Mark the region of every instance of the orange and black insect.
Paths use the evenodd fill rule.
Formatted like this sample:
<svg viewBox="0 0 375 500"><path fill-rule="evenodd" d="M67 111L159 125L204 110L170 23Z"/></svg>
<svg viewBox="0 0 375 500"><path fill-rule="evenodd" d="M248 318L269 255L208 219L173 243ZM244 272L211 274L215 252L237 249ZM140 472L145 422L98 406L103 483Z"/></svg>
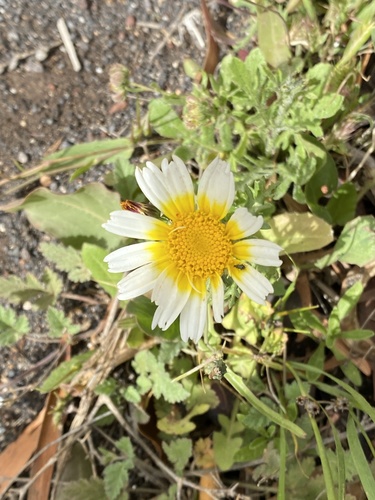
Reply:
<svg viewBox="0 0 375 500"><path fill-rule="evenodd" d="M145 215L157 215L157 210L151 204L138 202L130 200L125 200L120 203L123 210L127 210L128 211Z"/></svg>

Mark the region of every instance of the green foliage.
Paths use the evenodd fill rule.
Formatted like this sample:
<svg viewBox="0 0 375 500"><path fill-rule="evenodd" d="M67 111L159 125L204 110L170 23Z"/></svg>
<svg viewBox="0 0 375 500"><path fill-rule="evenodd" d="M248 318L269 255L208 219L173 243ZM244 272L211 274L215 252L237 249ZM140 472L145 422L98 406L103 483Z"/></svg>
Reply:
<svg viewBox="0 0 375 500"><path fill-rule="evenodd" d="M122 238L103 229L101 225L108 220L108 216L111 211L120 209L120 201L118 195L108 190L99 182L85 186L74 193L65 195L55 194L44 188L37 189L27 196L14 210L24 209L30 223L40 230L60 240L66 245L78 249L82 247L83 243L93 243L109 250L120 246Z"/></svg>
<svg viewBox="0 0 375 500"><path fill-rule="evenodd" d="M162 396L167 402L174 403L183 401L189 396L189 392L184 389L181 383L177 382L173 382L163 363L159 362L154 355L154 354L149 351L141 351L136 354L132 366L138 375L137 380L137 384L140 394L144 394L151 390L152 390L154 395L158 400Z"/></svg>
<svg viewBox="0 0 375 500"><path fill-rule="evenodd" d="M375 237L375 218L369 215L357 217L346 224L340 236L337 241L331 254L318 260L314 265L321 269L337 261L360 266L364 266L374 259Z"/></svg>
<svg viewBox="0 0 375 500"><path fill-rule="evenodd" d="M17 316L13 309L4 307L0 305L0 346L7 346L15 343L19 340L30 331L30 328L28 320L24 315Z"/></svg>
<svg viewBox="0 0 375 500"><path fill-rule="evenodd" d="M59 271L67 272L69 280L75 283L82 283L91 279L91 275L89 270L85 266L79 251L70 246L67 247L60 244L42 242L40 245L40 251L46 259L54 264Z"/></svg>
<svg viewBox="0 0 375 500"><path fill-rule="evenodd" d="M14 275L7 278L0 277L0 297L5 299L14 304L23 303L27 301L31 302L35 308L44 310L55 303L62 289L62 282L56 273L47 268L46 269L40 281L32 274L29 272L24 280Z"/></svg>
<svg viewBox="0 0 375 500"><path fill-rule="evenodd" d="M191 439L185 438L177 438L169 443L165 442L162 442L162 447L167 456L169 461L173 464L175 472L179 475L182 475L183 471L192 455L192 443Z"/></svg>
<svg viewBox="0 0 375 500"><path fill-rule="evenodd" d="M65 334L72 335L77 334L80 330L80 326L72 324L71 320L65 316L63 312L49 305L47 312L47 319L49 330L48 335L52 338L59 338Z"/></svg>
<svg viewBox="0 0 375 500"><path fill-rule="evenodd" d="M333 241L333 235L331 226L327 222L312 214L307 212L305 213L285 213L275 216L269 221L270 229L261 232L266 238L277 243L283 248L284 252L290 254L298 252L305 252L320 249L324 247Z"/></svg>
<svg viewBox="0 0 375 500"><path fill-rule="evenodd" d="M58 388L63 383L67 384L79 371L82 367L85 362L93 355L94 351L89 351L75 356L71 359L67 361L62 362L57 368L55 368L43 383L39 389L43 393L47 393L52 391Z"/></svg>
<svg viewBox="0 0 375 500"><path fill-rule="evenodd" d="M235 460L234 458L237 452L241 447L243 442L243 438L238 436L243 430L243 425L235 420L235 415L230 419L224 415L219 415L218 419L221 426L221 432L214 432L213 437L213 446L215 461L219 468L224 471L230 469Z"/></svg>
<svg viewBox="0 0 375 500"><path fill-rule="evenodd" d="M89 271L93 280L97 282L101 287L113 297L115 297L117 293L117 284L120 280L123 274L124 273L110 273L108 270L108 266L104 261L105 256L108 254L108 251L96 245L88 243L84 243L82 247L82 259L86 267Z"/></svg>
<svg viewBox="0 0 375 500"><path fill-rule="evenodd" d="M129 467L127 463L123 461L108 465L105 469L103 473L104 479L104 487L106 495L109 500L116 500L125 487L127 486L129 477ZM123 499L127 498L127 496L122 496Z"/></svg>
<svg viewBox="0 0 375 500"><path fill-rule="evenodd" d="M106 498L104 487L104 482L100 478L93 478L87 479L80 479L76 481L71 481L63 485L57 495L57 500L98 500L99 498L104 499Z"/></svg>

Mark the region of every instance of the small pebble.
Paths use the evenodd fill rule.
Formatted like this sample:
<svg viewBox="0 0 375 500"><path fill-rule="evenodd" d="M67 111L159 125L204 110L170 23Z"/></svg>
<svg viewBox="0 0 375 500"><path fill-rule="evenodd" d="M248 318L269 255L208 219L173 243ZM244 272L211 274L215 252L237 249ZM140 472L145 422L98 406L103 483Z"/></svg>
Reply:
<svg viewBox="0 0 375 500"><path fill-rule="evenodd" d="M17 157L18 162L22 164L26 164L28 161L28 155L26 153L22 152L20 152Z"/></svg>
<svg viewBox="0 0 375 500"><path fill-rule="evenodd" d="M44 71L43 65L38 61L31 58L30 59L29 58L24 66L25 71L29 72L30 73L43 73Z"/></svg>
<svg viewBox="0 0 375 500"><path fill-rule="evenodd" d="M46 49L47 48L41 47L35 51L35 59L40 62L41 62L47 59L48 55L48 50Z"/></svg>

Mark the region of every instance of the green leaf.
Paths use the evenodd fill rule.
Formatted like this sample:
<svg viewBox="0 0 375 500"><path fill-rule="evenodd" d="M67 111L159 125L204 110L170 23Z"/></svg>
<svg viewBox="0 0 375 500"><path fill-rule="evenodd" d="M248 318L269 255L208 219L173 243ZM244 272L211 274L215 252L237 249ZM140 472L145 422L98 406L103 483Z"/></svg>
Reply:
<svg viewBox="0 0 375 500"><path fill-rule="evenodd" d="M56 169L79 169L72 175L71 179L74 179L81 175L92 167L100 164L113 162L120 158L130 158L133 152L134 148L133 142L127 138L118 138L99 141L94 141L87 143L75 145L57 152L45 158L46 166L43 172L52 172Z"/></svg>
<svg viewBox="0 0 375 500"><path fill-rule="evenodd" d="M357 204L357 194L355 186L351 183L345 183L336 190L333 194L327 205L327 209L331 217L331 224L344 225L354 218Z"/></svg>
<svg viewBox="0 0 375 500"><path fill-rule="evenodd" d="M335 115L340 109L343 103L344 99L343 95L335 94L331 93L323 96L319 99L314 107L313 111L315 116L320 119L326 119L331 117Z"/></svg>
<svg viewBox="0 0 375 500"><path fill-rule="evenodd" d="M328 320L328 337L333 336L337 336L341 331L341 322L351 311L355 307L359 300L362 294L363 290L363 286L361 282L357 282L345 292L343 296L339 300L337 304L333 309Z"/></svg>
<svg viewBox="0 0 375 500"><path fill-rule="evenodd" d="M156 305L151 302L147 297L141 296L131 300L127 306L127 312L134 315L140 329L148 335L161 337L168 340L180 338L179 321L175 321L166 331L161 330L159 327L151 328L154 314L156 310Z"/></svg>
<svg viewBox="0 0 375 500"><path fill-rule="evenodd" d="M271 229L261 231L261 234L266 238L276 243L282 247L285 253L289 253L306 252L323 248L333 241L333 234L331 226L321 219L310 213L283 213L274 217L268 221Z"/></svg>
<svg viewBox="0 0 375 500"><path fill-rule="evenodd" d="M321 342L318 346L317 348L311 356L308 362L310 366L314 366L322 370L323 370L325 358L325 346L324 342ZM308 373L308 381L310 382L314 382L318 377L319 379L319 375L310 373Z"/></svg>
<svg viewBox="0 0 375 500"><path fill-rule="evenodd" d="M176 139L177 138L182 138L186 135L187 131L182 121L169 103L163 98L159 98L151 101L149 105L149 118L150 124L156 131L160 135L164 137Z"/></svg>
<svg viewBox="0 0 375 500"><path fill-rule="evenodd" d="M104 499L105 495L104 484L102 480L98 478L91 478L89 479L80 479L76 481L71 481L66 484L62 485L61 489L56 496L56 500L93 500Z"/></svg>
<svg viewBox="0 0 375 500"><path fill-rule="evenodd" d="M183 471L189 460L192 455L192 443L191 439L185 438L177 438L170 442L171 443L162 442L162 447L167 456L169 461L174 465L174 469L178 475L182 475Z"/></svg>
<svg viewBox="0 0 375 500"><path fill-rule="evenodd" d="M255 396L245 384L241 377L240 377L228 369L228 370L224 377L237 391L242 396L261 413L278 425L288 430L292 433L301 438L305 438L305 432L299 427L285 417L271 409Z"/></svg>
<svg viewBox="0 0 375 500"><path fill-rule="evenodd" d="M126 463L127 463L129 468L132 468L134 465L135 454L134 451L133 446L129 437L123 437L121 438L115 442L116 447L122 452L123 456L127 459Z"/></svg>
<svg viewBox="0 0 375 500"><path fill-rule="evenodd" d="M258 11L257 19L258 33L258 45L263 54L265 59L272 67L276 68L288 62L291 57L291 54L288 41L288 32L286 24L281 15L274 11L261 8Z"/></svg>
<svg viewBox="0 0 375 500"><path fill-rule="evenodd" d="M229 470L233 466L235 454L240 450L243 442L243 439L239 437L230 437L218 432L214 432L213 439L213 446L215 461L219 468L223 471Z"/></svg>
<svg viewBox="0 0 375 500"><path fill-rule="evenodd" d="M117 296L117 284L121 279L124 273L110 273L108 270L108 265L104 261L104 259L108 253L108 251L94 244L84 243L82 247L82 258L85 265L92 275L92 279L98 283L103 289L113 297Z"/></svg>
<svg viewBox="0 0 375 500"><path fill-rule="evenodd" d="M104 487L106 495L109 500L116 500L118 496L122 491L128 484L129 475L128 472L129 471L128 464L124 461L111 464L105 467L103 474L104 478Z"/></svg>
<svg viewBox="0 0 375 500"><path fill-rule="evenodd" d="M50 305L47 311L47 320L49 329L48 335L52 338L59 338L66 333L70 335L74 335L80 331L80 326L72 324L71 320L64 315L63 311L58 310Z"/></svg>
<svg viewBox="0 0 375 500"><path fill-rule="evenodd" d="M42 242L39 247L41 252L47 260L55 264L56 268L61 271L68 273L69 280L76 283L78 282L82 283L91 280L91 275L89 271L84 265L80 252L70 246L67 247L61 244Z"/></svg>
<svg viewBox="0 0 375 500"><path fill-rule="evenodd" d="M62 363L56 368L50 374L39 389L43 393L47 393L52 391L56 389L63 383L68 383L82 367L85 362L94 354L94 351L89 351L75 356L70 360L66 361Z"/></svg>
<svg viewBox="0 0 375 500"><path fill-rule="evenodd" d="M366 216L360 216L352 220L346 224L333 250L332 254L318 260L314 265L321 269L337 261L355 265L362 267L369 263L374 259L375 238L375 218L370 215Z"/></svg>
<svg viewBox="0 0 375 500"><path fill-rule="evenodd" d="M0 305L0 346L7 346L15 343L25 335L29 333L30 329L29 323L27 317L23 315L19 315L17 318L15 311L9 308L6 308Z"/></svg>
<svg viewBox="0 0 375 500"><path fill-rule="evenodd" d="M32 302L35 307L39 309L46 309L49 305L54 304L62 289L63 284L58 275L49 269L47 267L40 282L35 276L30 273L27 274L25 280L23 280L16 276L10 276L7 278L0 277L0 297L7 299L10 302L16 304L28 301Z"/></svg>
<svg viewBox="0 0 375 500"><path fill-rule="evenodd" d="M93 243L108 249L113 249L119 246L123 238L108 232L101 227L103 223L107 221L111 211L120 209L119 195L107 190L101 183L94 183L86 186L74 193L65 195L55 194L44 188L37 189L27 196L20 205L6 208L10 210L17 210L24 209L29 221L35 228L61 240L66 245L70 245L76 248L80 248L84 242Z"/></svg>
<svg viewBox="0 0 375 500"><path fill-rule="evenodd" d="M359 439L357 430L355 426L353 418L349 416L347 427L347 437L350 451L352 455L354 464L361 482L363 488L366 494L368 500L375 500L375 480L367 459L364 453L362 445Z"/></svg>
<svg viewBox="0 0 375 500"><path fill-rule="evenodd" d="M149 382L149 385L152 389L154 395L158 400L162 395L165 400L171 403L179 402L184 400L189 396L189 392L187 392L179 382L173 382L166 371L163 363L160 363L150 351L141 351L136 354L132 365L137 374L141 376L141 381L145 379ZM147 385L145 390L148 390Z"/></svg>

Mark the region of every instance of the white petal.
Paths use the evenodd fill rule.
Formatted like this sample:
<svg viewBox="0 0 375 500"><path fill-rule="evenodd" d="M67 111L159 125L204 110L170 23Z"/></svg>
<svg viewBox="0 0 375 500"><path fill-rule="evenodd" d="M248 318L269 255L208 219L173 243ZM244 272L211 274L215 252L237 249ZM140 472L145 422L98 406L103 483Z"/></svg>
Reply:
<svg viewBox="0 0 375 500"><path fill-rule="evenodd" d="M227 231L228 236L233 240L238 240L250 236L258 231L262 227L263 223L263 216L255 216L250 213L246 208L240 206L233 214L226 225Z"/></svg>
<svg viewBox="0 0 375 500"><path fill-rule="evenodd" d="M165 223L157 219L141 214L124 210L122 211L115 211L110 214L110 220L106 223L102 225L103 228L112 233L126 237L151 240L149 239L155 239L155 232L160 231L162 235L165 233L168 227Z"/></svg>
<svg viewBox="0 0 375 500"><path fill-rule="evenodd" d="M191 177L184 163L180 158L173 156L173 162L168 163L167 159L163 161L161 166L168 192L171 198L175 200L175 204L180 210L180 212L194 211L195 207L193 182L192 182ZM180 208L180 200L184 202Z"/></svg>
<svg viewBox="0 0 375 500"><path fill-rule="evenodd" d="M279 252L283 249L275 243L266 240L256 239L252 239L250 240L244 240L236 242L232 247L234 256L238 259L265 266L272 266L276 267L282 264L282 261L278 258Z"/></svg>
<svg viewBox="0 0 375 500"><path fill-rule="evenodd" d="M247 265L244 270L235 268L230 270L230 275L236 283L247 296L259 304L264 304L268 294L273 292L273 288L269 280L256 270Z"/></svg>
<svg viewBox="0 0 375 500"><path fill-rule="evenodd" d="M207 293L199 293L193 290L187 303L181 313L180 318L180 331L182 340L186 343L190 337L196 344L202 336L206 325L207 317Z"/></svg>
<svg viewBox="0 0 375 500"><path fill-rule="evenodd" d="M219 323L222 321L224 314L224 289L223 282L220 276L211 279L212 303L214 321Z"/></svg>
<svg viewBox="0 0 375 500"><path fill-rule="evenodd" d="M171 276L170 269L166 269L158 278L153 289L152 299L158 306L152 322L152 330L158 325L162 330L166 330L176 319L185 305L189 298L191 287L182 286L187 284L183 283L186 277L179 275L176 280Z"/></svg>
<svg viewBox="0 0 375 500"><path fill-rule="evenodd" d="M152 249L150 247L150 243L144 242L120 248L105 257L104 262L108 262L108 268L109 272L117 273L118 272L127 272L151 262L153 255Z"/></svg>
<svg viewBox="0 0 375 500"><path fill-rule="evenodd" d="M118 291L119 289L118 298L121 300L128 300L144 294L149 291L154 287L157 278L159 274L159 272L153 264L148 264L135 270L130 273L118 283Z"/></svg>
<svg viewBox="0 0 375 500"><path fill-rule="evenodd" d="M218 217L220 221L228 212L233 203L235 192L235 187L233 174L230 170L230 165L226 162L216 158L204 171L199 183L197 198L199 209L206 212L211 213Z"/></svg>

